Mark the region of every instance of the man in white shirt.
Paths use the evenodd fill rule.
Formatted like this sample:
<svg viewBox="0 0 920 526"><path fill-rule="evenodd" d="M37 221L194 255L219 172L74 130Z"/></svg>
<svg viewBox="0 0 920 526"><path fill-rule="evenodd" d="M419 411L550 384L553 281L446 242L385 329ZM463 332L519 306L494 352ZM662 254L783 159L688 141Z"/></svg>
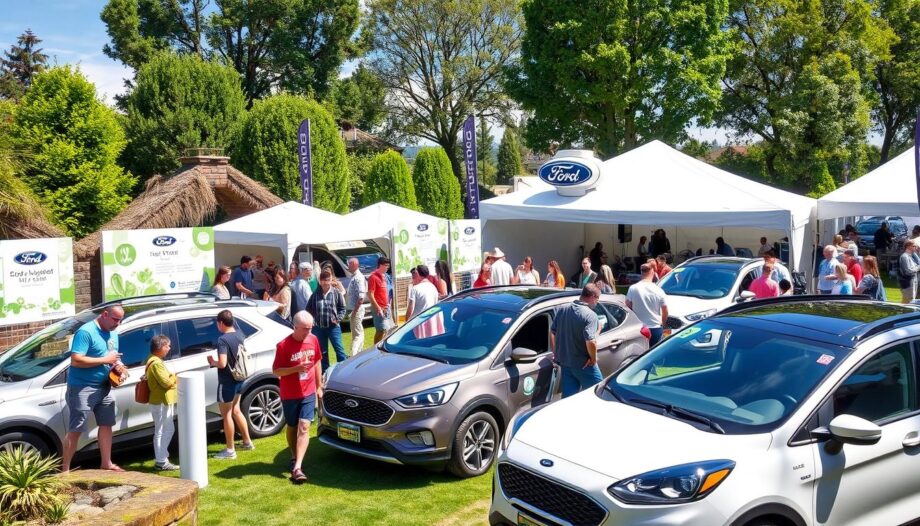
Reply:
<svg viewBox="0 0 920 526"><path fill-rule="evenodd" d="M494 261L491 266L491 285L507 285L511 284L513 274L513 270L510 264L505 261L505 255L500 248L495 247L492 253L489 254Z"/></svg>
<svg viewBox="0 0 920 526"><path fill-rule="evenodd" d="M365 313L364 299L367 293L367 278L361 273L359 261L355 258L348 259L348 269L352 276L345 293L346 307L350 312L350 329L352 336L351 357L363 350L364 340L364 334L363 321Z"/></svg>
<svg viewBox="0 0 920 526"><path fill-rule="evenodd" d="M649 328L651 335L649 346L654 345L660 341L663 335L663 323L667 321L668 311L666 303L666 296L660 287L652 282L654 271L650 265L644 263L640 268L642 279L630 287L627 293L626 304L637 316L644 325Z"/></svg>
<svg viewBox="0 0 920 526"><path fill-rule="evenodd" d="M419 265L412 274L412 286L408 295L406 317L407 320L419 313L423 312L438 302L438 290L428 278L430 274L426 265Z"/></svg>
<svg viewBox="0 0 920 526"><path fill-rule="evenodd" d="M313 266L308 262L301 262L299 265L300 274L290 285L292 292L292 300L293 300L291 312L292 316L298 312L306 310L307 304L312 293L312 288L310 284L313 272Z"/></svg>

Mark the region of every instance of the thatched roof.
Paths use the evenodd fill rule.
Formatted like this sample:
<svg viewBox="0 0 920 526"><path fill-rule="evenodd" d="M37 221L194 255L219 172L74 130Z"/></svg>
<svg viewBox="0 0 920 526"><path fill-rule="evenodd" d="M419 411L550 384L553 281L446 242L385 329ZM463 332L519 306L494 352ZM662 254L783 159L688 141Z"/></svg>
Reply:
<svg viewBox="0 0 920 526"><path fill-rule="evenodd" d="M9 172L4 172L0 177L0 239L20 239L66 237L67 235L50 221L44 212L42 207L24 184Z"/></svg>
<svg viewBox="0 0 920 526"><path fill-rule="evenodd" d="M101 247L101 231L164 228L175 228L197 226L204 224L217 213L219 206L226 205L229 200L235 208L246 208L252 211L271 207L284 202L263 186L227 164L225 158L215 158L216 163L192 165L187 164L171 176L155 176L149 180L144 191L127 206L123 211L92 234L80 240L74 247L75 257L82 258L93 256Z"/></svg>

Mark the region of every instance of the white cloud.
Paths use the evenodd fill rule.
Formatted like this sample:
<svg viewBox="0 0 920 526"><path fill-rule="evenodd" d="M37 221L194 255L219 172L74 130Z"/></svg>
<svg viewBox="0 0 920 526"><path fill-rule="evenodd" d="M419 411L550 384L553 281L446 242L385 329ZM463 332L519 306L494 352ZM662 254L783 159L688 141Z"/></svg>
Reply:
<svg viewBox="0 0 920 526"><path fill-rule="evenodd" d="M124 79L133 78L133 70L123 65L105 57L100 56L92 59L82 60L78 63L81 70L88 80L96 86L97 95L109 105L115 105L115 96L125 93Z"/></svg>

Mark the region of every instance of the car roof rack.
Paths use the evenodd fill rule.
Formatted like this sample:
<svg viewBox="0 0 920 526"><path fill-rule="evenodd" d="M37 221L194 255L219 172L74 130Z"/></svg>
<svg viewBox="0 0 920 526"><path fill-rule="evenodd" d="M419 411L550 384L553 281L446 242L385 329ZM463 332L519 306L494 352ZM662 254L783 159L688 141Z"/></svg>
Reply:
<svg viewBox="0 0 920 526"><path fill-rule="evenodd" d="M218 298L214 293L208 292L182 292L178 293L172 293L138 296L104 302L93 306L92 310L100 309L115 305L131 305L147 303L157 301L183 299L194 299L194 298L218 300Z"/></svg>
<svg viewBox="0 0 920 526"><path fill-rule="evenodd" d="M171 313L202 309L220 309L237 307L256 306L255 300L235 298L237 299L224 300L202 303L192 303L168 306L155 309L138 312L131 316L131 321L165 313Z"/></svg>
<svg viewBox="0 0 920 526"><path fill-rule="evenodd" d="M920 311L916 312L903 314L867 324L861 327L861 331L851 337L854 342L859 342L889 329L896 328L901 325L920 320Z"/></svg>
<svg viewBox="0 0 920 526"><path fill-rule="evenodd" d="M765 306L781 304L812 302L818 301L823 302L834 301L838 302L847 301L849 302L854 301L864 302L874 301L874 299L866 295L848 295L842 296L820 295L807 295L778 296L778 297L760 299L739 303L727 307L714 314L716 316L749 310Z"/></svg>

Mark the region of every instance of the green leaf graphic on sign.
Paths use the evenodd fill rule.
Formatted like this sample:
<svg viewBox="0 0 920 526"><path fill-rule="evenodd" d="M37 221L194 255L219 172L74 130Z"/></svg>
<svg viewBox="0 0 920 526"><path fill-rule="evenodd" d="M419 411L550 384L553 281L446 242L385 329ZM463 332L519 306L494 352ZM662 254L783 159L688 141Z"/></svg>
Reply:
<svg viewBox="0 0 920 526"><path fill-rule="evenodd" d="M136 251L133 245L125 243L117 247L115 251L115 259L118 264L122 266L130 266L136 259Z"/></svg>

